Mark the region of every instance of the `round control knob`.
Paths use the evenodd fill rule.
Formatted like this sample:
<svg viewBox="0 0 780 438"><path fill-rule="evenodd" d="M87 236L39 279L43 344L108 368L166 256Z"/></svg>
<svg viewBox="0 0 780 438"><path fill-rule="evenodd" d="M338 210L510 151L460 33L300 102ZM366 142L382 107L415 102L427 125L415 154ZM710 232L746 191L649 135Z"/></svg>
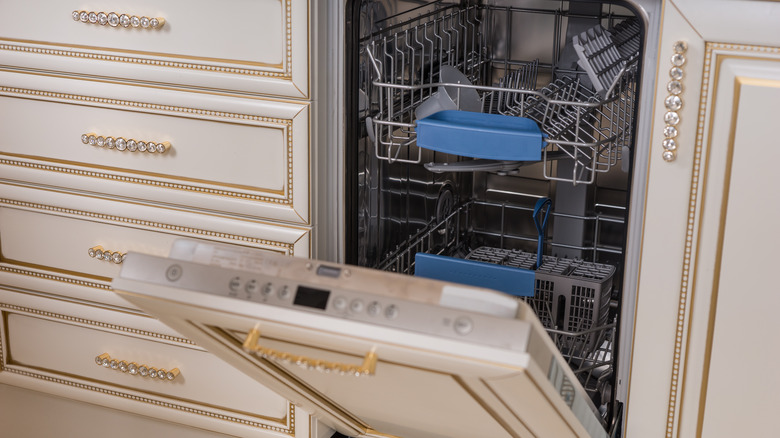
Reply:
<svg viewBox="0 0 780 438"><path fill-rule="evenodd" d="M394 319L398 317L399 313L399 309L398 307L394 305L389 305L385 310L385 317L389 319Z"/></svg>
<svg viewBox="0 0 780 438"><path fill-rule="evenodd" d="M261 291L262 295L266 296L270 295L273 291L274 289L272 283L269 282L269 283L264 284Z"/></svg>
<svg viewBox="0 0 780 438"><path fill-rule="evenodd" d="M165 274L167 279L170 281L174 281L178 280L181 276L183 272L182 268L179 264L175 264L168 267Z"/></svg>
<svg viewBox="0 0 780 438"><path fill-rule="evenodd" d="M230 290L231 291L236 292L240 289L241 285L241 282L240 277L237 276L230 279L228 286Z"/></svg>
<svg viewBox="0 0 780 438"><path fill-rule="evenodd" d="M283 300L286 300L290 298L292 294L290 288L287 286L283 286L278 292L278 297Z"/></svg>
<svg viewBox="0 0 780 438"><path fill-rule="evenodd" d="M260 288L258 283L257 280L253 279L249 281L248 281L245 287L245 291L249 294L253 294L259 291Z"/></svg>
<svg viewBox="0 0 780 438"><path fill-rule="evenodd" d="M376 316L380 314L382 310L382 306L379 302L375 301L374 301L370 303L369 304L367 308L367 313L371 316Z"/></svg>
<svg viewBox="0 0 780 438"><path fill-rule="evenodd" d="M473 323L471 319L464 316L462 316L455 319L453 326L455 332L461 335L465 335L469 333L473 330Z"/></svg>
<svg viewBox="0 0 780 438"><path fill-rule="evenodd" d="M363 311L364 307L364 302L358 299L353 299L350 303L350 310L355 313L359 313Z"/></svg>
<svg viewBox="0 0 780 438"><path fill-rule="evenodd" d="M346 309L347 307L347 301L344 297L338 296L336 297L335 297L333 301L333 305L336 310L342 311Z"/></svg>

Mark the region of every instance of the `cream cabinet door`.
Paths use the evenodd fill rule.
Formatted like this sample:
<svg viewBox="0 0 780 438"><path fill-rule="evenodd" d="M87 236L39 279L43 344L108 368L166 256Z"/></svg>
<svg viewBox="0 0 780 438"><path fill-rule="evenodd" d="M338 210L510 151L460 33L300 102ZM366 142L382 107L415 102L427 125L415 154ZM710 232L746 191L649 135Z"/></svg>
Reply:
<svg viewBox="0 0 780 438"><path fill-rule="evenodd" d="M780 13L780 4L771 2L678 1L665 3L658 73L652 144L627 410L626 437L703 437L774 436L780 379L775 366L780 356L773 340L780 327L775 311L780 305L780 296L776 291L773 263L778 260L776 249L780 244L780 233L773 227L780 222L780 197L773 179L780 156L776 138L780 115L776 109L780 96L780 32L776 23Z"/></svg>

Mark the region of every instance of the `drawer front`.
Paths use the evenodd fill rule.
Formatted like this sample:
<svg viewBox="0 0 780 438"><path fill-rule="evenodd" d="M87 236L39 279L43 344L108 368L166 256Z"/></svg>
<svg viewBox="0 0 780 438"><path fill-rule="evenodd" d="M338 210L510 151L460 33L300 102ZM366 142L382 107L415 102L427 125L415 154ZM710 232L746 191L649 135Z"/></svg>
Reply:
<svg viewBox="0 0 780 438"><path fill-rule="evenodd" d="M143 414L241 436L308 436L305 413L298 411L285 399L181 337L157 333L154 329L160 323L153 319L123 314L103 309L99 311L75 303L46 303L47 299L36 297L22 297L18 294L0 289L0 310L3 322L0 381ZM144 330L132 328L133 323L144 326ZM115 319L130 326L116 324Z"/></svg>
<svg viewBox="0 0 780 438"><path fill-rule="evenodd" d="M5 167L4 174L56 186L68 187L154 201L304 224L309 223L309 105L292 102L196 95L133 87L109 86L91 81L69 80L0 72L0 115L4 128L0 133L0 164ZM56 92L51 89L80 90L85 93ZM153 103L160 101L178 101L177 105ZM131 97L124 99L105 97L118 94Z"/></svg>
<svg viewBox="0 0 780 438"><path fill-rule="evenodd" d="M78 2L65 3L52 0L32 0L21 2L5 2L0 20L0 52L9 64L52 70L71 71L89 75L133 79L153 82L245 91L304 98L309 96L309 6L307 0L228 0L217 2L202 0L157 0ZM74 20L73 12L94 12L96 20L100 13L143 17L160 19L164 23L156 28L104 24Z"/></svg>
<svg viewBox="0 0 780 438"><path fill-rule="evenodd" d="M132 251L164 256L169 253L173 241L180 238L199 239L259 248L280 253L309 257L309 229L227 219L184 212L171 211L140 205L131 205L64 193L5 185L0 188L0 270L36 277L41 277L34 272L45 271L48 277L55 279L77 277L86 279L101 288L119 273L123 254ZM98 257L99 252L109 253L107 260Z"/></svg>

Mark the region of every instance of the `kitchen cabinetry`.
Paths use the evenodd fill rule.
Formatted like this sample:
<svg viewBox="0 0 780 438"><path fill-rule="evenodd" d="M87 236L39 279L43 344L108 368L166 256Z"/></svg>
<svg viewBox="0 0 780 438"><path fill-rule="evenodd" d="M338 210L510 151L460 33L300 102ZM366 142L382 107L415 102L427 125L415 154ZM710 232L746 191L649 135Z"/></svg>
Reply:
<svg viewBox="0 0 780 438"><path fill-rule="evenodd" d="M310 82L311 6L307 0L202 2L154 1L69 4L42 0L30 2L4 2L0 26L0 311L3 321L0 337L0 383L232 436L317 436L316 426L307 413L229 366L112 293L109 281L118 274L124 254L131 250L166 256L174 239L181 237L220 242L306 257L312 252L312 220L310 192L312 93ZM19 432L36 419L31 415L3 419L3 429ZM59 427L92 436L83 418L75 418Z"/></svg>
<svg viewBox="0 0 780 438"><path fill-rule="evenodd" d="M753 1L667 1L664 7L647 199L638 297L635 322L627 414L626 437L772 436L780 381L774 365L780 358L771 341L780 327L774 312L780 304L775 288L774 266L780 235L773 229L780 218L780 208L773 176L780 154L775 144L779 117L774 109L780 97L780 33L776 25L780 12L778 3ZM687 43L684 58L679 124L665 117L672 56L678 40ZM676 127L676 137L668 127Z"/></svg>

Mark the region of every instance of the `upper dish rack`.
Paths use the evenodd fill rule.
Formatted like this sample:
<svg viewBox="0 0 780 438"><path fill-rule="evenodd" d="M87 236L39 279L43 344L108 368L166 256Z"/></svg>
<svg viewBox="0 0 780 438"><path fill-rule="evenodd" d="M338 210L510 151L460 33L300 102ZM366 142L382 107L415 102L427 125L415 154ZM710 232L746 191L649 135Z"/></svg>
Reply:
<svg viewBox="0 0 780 438"><path fill-rule="evenodd" d="M437 94L447 93L458 109L527 118L537 122L547 144L541 152L545 178L577 184L594 182L597 173L606 172L618 163L631 144L639 44L623 44L625 40L637 39L638 35L626 35L626 29L633 30L632 26L620 25L613 28L615 41L621 41L621 47L637 47L630 55L621 49L621 59L613 60L609 88L593 88L583 70L579 73L549 67L548 83L539 88L539 60L520 61L490 53L489 34L496 15L513 13L510 7L497 9L480 5L416 19L387 33L376 35L365 44L372 89L368 97L375 105L366 120L367 135L373 143L375 158L393 163L422 163L424 149L417 145L417 111L421 104ZM452 163L430 163L425 166L433 172L486 170L500 172L514 172L529 161L483 160L478 159ZM468 79L446 83L439 74L444 66L454 67ZM573 160L572 171L561 174L554 163L563 159ZM610 51L617 53L614 46L609 46Z"/></svg>

